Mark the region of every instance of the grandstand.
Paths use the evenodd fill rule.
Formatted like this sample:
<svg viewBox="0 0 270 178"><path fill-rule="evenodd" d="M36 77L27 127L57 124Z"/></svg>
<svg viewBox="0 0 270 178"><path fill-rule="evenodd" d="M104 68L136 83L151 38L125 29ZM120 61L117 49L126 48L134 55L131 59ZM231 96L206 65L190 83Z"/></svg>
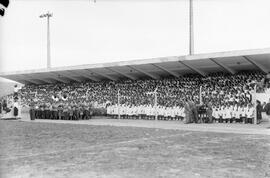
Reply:
<svg viewBox="0 0 270 178"><path fill-rule="evenodd" d="M241 115L245 115L247 119L247 111L251 111L248 123L257 123L257 116L261 120L261 114L254 116L252 109L255 108L255 101L268 102L268 95L257 96L254 92L255 88L260 83L265 83L264 79L270 68L270 49L258 49L256 50L234 51L228 52L182 56L177 56L151 59L87 65L24 71L16 72L2 73L0 76L9 79L22 83L26 85L19 94L22 104L28 106L37 107L42 110L46 110L45 114L37 110L33 116L39 118L64 119L69 120L90 119L92 114L97 115L106 115L114 117L123 118L175 120L182 120L186 115L185 101L192 100L198 106L205 104L204 108L209 108L208 116L202 115L200 117L213 118L222 122L224 121L219 119L220 112L225 122L233 122L237 121L245 122ZM103 111L97 111L96 108L103 108ZM238 114L238 110L243 110L242 114ZM206 106L210 102L212 106ZM269 85L262 86L269 88Z"/></svg>
<svg viewBox="0 0 270 178"><path fill-rule="evenodd" d="M246 70L258 70L266 74L270 71L270 48L265 49L248 50L224 52L201 54L182 56L174 56L139 60L115 62L111 63L94 64L80 65L76 66L48 68L42 69L11 72L4 72L0 73L0 77L16 81L25 84L38 84L59 83L81 82L87 80L95 81L110 80L114 81L119 79L126 78L133 80L141 78L147 78L158 79L162 77L171 76L178 77L185 74L192 73L196 73L200 75L205 76L210 73L223 71L234 75L236 72Z"/></svg>

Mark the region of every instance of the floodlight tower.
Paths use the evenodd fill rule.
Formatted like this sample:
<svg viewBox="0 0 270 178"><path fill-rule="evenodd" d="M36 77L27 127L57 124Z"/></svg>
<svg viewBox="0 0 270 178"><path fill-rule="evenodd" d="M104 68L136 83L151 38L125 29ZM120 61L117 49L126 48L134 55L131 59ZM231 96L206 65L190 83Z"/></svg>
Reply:
<svg viewBox="0 0 270 178"><path fill-rule="evenodd" d="M45 18L46 16L47 20L47 68L51 68L51 63L50 48L50 16L51 18L53 14L48 11L47 13L43 14L42 14L38 17L43 18Z"/></svg>
<svg viewBox="0 0 270 178"><path fill-rule="evenodd" d="M193 29L193 0L189 0L189 55L193 55L194 53L194 36L193 32L194 34Z"/></svg>

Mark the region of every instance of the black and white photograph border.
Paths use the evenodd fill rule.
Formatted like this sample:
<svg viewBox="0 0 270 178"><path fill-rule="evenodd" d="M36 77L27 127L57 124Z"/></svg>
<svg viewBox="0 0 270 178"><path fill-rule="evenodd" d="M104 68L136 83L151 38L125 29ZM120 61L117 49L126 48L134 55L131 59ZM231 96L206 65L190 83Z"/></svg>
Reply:
<svg viewBox="0 0 270 178"><path fill-rule="evenodd" d="M263 178L270 177L270 26L268 20L270 16L270 2L266 0L238 0L232 1L218 0L11 0L2 0L0 4L0 178L62 178L66 177L151 178L160 177L169 178L234 177Z"/></svg>

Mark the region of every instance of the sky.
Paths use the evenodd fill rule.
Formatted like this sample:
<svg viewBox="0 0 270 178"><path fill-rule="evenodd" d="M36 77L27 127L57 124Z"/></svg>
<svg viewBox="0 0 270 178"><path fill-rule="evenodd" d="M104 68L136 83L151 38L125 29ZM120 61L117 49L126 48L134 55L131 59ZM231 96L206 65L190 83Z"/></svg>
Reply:
<svg viewBox="0 0 270 178"><path fill-rule="evenodd" d="M46 19L42 19L38 16L48 11L52 12L53 16L50 21L51 37L51 53L52 67L56 67L130 60L139 59L145 59L159 57L188 55L189 40L189 0L99 0L95 3L89 0L11 0L5 16L0 19L0 72L16 71L46 68ZM270 0L194 0L194 54L249 49L270 48Z"/></svg>

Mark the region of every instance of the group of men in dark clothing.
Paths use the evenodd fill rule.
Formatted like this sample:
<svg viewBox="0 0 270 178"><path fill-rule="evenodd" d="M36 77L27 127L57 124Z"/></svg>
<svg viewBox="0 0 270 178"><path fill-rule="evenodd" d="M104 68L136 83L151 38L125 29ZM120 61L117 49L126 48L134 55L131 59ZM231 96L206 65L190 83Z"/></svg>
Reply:
<svg viewBox="0 0 270 178"><path fill-rule="evenodd" d="M10 112L11 109L7 107L7 101L6 100L2 100L2 102L0 99L0 115L3 111L8 112Z"/></svg>
<svg viewBox="0 0 270 178"><path fill-rule="evenodd" d="M31 120L38 119L44 119L63 120L88 120L92 118L93 112L90 107L67 107L63 106L53 107L48 107L44 105L42 107L42 105L38 107L30 107L29 113L30 111L30 116Z"/></svg>
<svg viewBox="0 0 270 178"><path fill-rule="evenodd" d="M196 105L191 98L187 99L186 98L186 102L184 106L185 116L185 122L186 124L191 123L211 123L213 122L212 115L212 107L210 102L201 104L200 105Z"/></svg>

